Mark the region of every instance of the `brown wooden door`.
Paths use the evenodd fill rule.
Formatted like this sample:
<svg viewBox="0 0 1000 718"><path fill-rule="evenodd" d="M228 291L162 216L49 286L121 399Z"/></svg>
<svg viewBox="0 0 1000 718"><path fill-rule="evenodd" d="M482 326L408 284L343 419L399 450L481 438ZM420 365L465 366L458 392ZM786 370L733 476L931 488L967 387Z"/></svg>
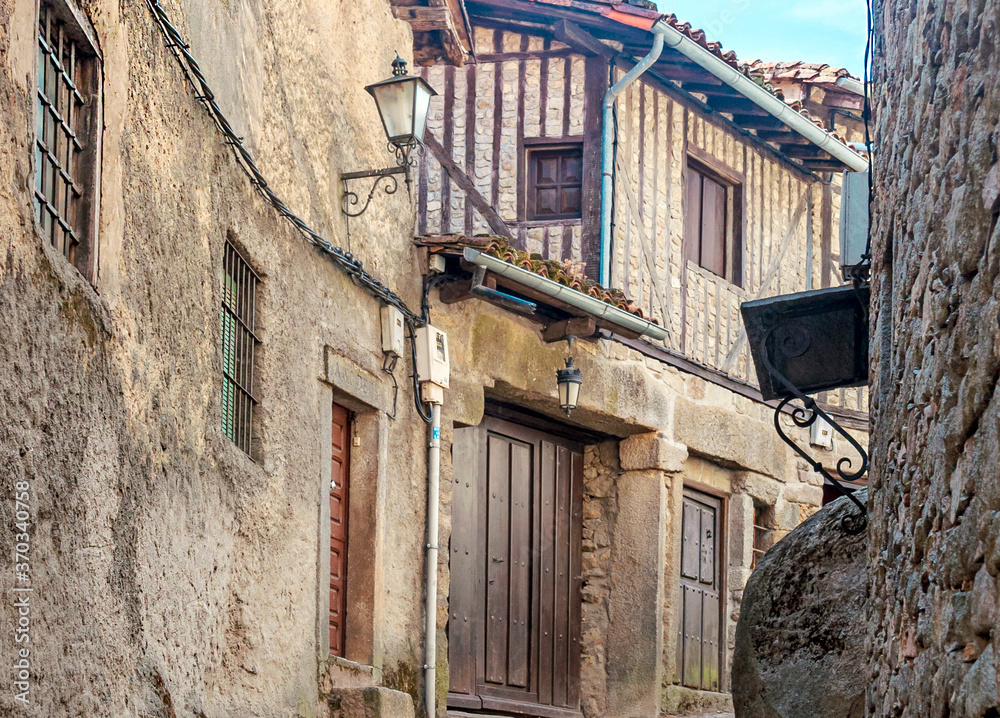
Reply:
<svg viewBox="0 0 1000 718"><path fill-rule="evenodd" d="M550 434L488 417L480 427L456 430L454 446L454 481L451 552L450 677L449 704L459 708L501 711L540 716L571 716L579 713L582 497L582 448Z"/></svg>
<svg viewBox="0 0 1000 718"><path fill-rule="evenodd" d="M720 690L721 622L722 609L721 596L721 500L686 489L683 497L681 563L681 611L678 641L678 667L683 685L704 690Z"/></svg>
<svg viewBox="0 0 1000 718"><path fill-rule="evenodd" d="M344 656L347 587L348 517L351 416L347 409L335 403L333 408L332 451L330 497L330 578L329 623L330 654L337 656Z"/></svg>

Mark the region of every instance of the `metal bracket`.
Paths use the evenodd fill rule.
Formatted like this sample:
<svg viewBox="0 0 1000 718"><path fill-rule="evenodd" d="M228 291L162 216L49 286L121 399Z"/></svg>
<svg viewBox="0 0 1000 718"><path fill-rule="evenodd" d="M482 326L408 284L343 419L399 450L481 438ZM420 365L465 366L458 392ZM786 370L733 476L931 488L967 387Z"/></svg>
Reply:
<svg viewBox="0 0 1000 718"><path fill-rule="evenodd" d="M367 209L380 183L386 179L384 191L388 196L394 194L398 189L397 175L404 174L408 189L411 182L408 165L374 170L345 173L340 176L343 188L342 207L342 212L349 217L357 217L362 215ZM349 183L354 180L370 178L376 178L360 210L354 211L350 209L360 204L360 198L358 194L350 189Z"/></svg>
<svg viewBox="0 0 1000 718"><path fill-rule="evenodd" d="M868 454L856 439L819 407L815 400L802 392L786 377L779 372L771 361L772 339L777 339L775 332L790 325L778 324L766 334L762 343L762 359L769 373L789 394L777 406L774 413L774 426L781 439L843 495L856 505L858 512L844 516L840 523L845 532L852 535L861 533L867 529L867 514L865 505L841 482L856 481L867 472L869 465ZM790 437L782 429L780 418L787 406L791 409L791 419L797 427L808 428L821 416L831 427L847 440L860 456L861 464L857 471L851 472L852 462L850 457L844 456L837 461L836 468L839 479L830 473L820 462L815 460ZM810 341L807 331L799 325L794 325L794 331L788 332L780 340L772 342L782 354L791 358L802 355L808 348ZM791 404L797 400L802 404Z"/></svg>

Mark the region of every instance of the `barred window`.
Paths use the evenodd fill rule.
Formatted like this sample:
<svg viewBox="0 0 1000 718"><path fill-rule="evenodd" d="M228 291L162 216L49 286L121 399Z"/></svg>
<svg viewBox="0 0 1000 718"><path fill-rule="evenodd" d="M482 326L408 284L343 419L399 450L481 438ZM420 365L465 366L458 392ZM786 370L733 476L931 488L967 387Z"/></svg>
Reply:
<svg viewBox="0 0 1000 718"><path fill-rule="evenodd" d="M752 561L751 569L755 569L760 559L773 543L773 529L769 527L774 523L774 507L754 504Z"/></svg>
<svg viewBox="0 0 1000 718"><path fill-rule="evenodd" d="M223 369L222 400L222 425L224 434L249 456L251 452L254 407L256 403L253 392L255 346L258 342L255 332L255 314L256 292L259 277L231 243L227 241L225 246L221 330Z"/></svg>
<svg viewBox="0 0 1000 718"><path fill-rule="evenodd" d="M86 20L70 0L55 2L44 0L39 7L37 73L35 172L35 189L36 218L45 239L89 278L93 278L96 261L96 211L99 192L97 187L100 131L100 61L93 32Z"/></svg>

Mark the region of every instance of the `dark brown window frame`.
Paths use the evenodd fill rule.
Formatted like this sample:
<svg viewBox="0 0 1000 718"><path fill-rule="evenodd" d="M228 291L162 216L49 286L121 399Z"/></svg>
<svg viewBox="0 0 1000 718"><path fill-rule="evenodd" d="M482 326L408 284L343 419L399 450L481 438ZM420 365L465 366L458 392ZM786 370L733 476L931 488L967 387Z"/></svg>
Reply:
<svg viewBox="0 0 1000 718"><path fill-rule="evenodd" d="M583 140L572 138L539 138L546 141L529 143L526 138L525 161L526 180L524 184L525 202L525 221L532 223L582 221L582 198L585 179L581 170L579 187L581 198L580 212L539 215L537 209L536 161L543 156L560 156L568 153L579 154L582 170L583 154ZM564 189L561 184L558 189Z"/></svg>
<svg viewBox="0 0 1000 718"><path fill-rule="evenodd" d="M35 71L36 75L35 100L36 104L33 189L36 229L40 236L92 282L96 280L98 245L97 236L100 196L100 172L102 113L102 59L92 26L73 0L42 0L37 6Z"/></svg>
<svg viewBox="0 0 1000 718"><path fill-rule="evenodd" d="M703 227L699 227L698 259L691 257L689 222L696 221L689 207L685 209L684 225L685 259L693 261L705 270L714 274L741 288L744 286L744 266L743 227L744 208L743 175L698 148L689 147L686 162L685 194L691 171L723 187L725 194L725 210L723 246L724 258L724 270L721 274L706 266L701 257L703 246L701 234ZM702 219L699 213L697 220L701 224Z"/></svg>

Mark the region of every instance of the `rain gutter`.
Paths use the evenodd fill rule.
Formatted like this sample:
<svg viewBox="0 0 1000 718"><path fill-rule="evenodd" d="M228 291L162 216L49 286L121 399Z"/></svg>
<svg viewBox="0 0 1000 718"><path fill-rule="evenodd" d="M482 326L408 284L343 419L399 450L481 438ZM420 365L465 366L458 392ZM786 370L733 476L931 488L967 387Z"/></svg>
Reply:
<svg viewBox="0 0 1000 718"><path fill-rule="evenodd" d="M666 44L705 69L717 78L734 89L759 107L854 171L869 171L869 162L823 129L717 56L661 20L653 26L652 31L662 28L661 32L665 35Z"/></svg>
<svg viewBox="0 0 1000 718"><path fill-rule="evenodd" d="M652 50L622 78L607 91L603 101L602 149L601 205L600 264L599 281L602 286L610 286L611 228L611 201L613 190L614 136L613 110L616 99L624 90L652 66L660 57L664 44L664 28L670 27L659 21L650 30L654 35Z"/></svg>
<svg viewBox="0 0 1000 718"><path fill-rule="evenodd" d="M584 293L561 284L530 271L508 263L470 247L465 247L463 253L464 259L469 262L538 292L578 309L587 314L637 334L646 336L654 340L662 341L668 336L667 331L658 325Z"/></svg>

